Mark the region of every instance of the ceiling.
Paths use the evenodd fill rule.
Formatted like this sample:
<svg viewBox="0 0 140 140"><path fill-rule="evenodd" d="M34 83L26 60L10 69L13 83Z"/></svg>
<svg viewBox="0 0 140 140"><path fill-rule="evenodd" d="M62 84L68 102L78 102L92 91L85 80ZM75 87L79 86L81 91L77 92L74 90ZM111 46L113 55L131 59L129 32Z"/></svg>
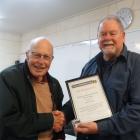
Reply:
<svg viewBox="0 0 140 140"><path fill-rule="evenodd" d="M5 32L23 34L25 33L44 26L48 24L54 23L67 18L90 10L106 4L112 2L116 1L114 0L0 0L0 32Z"/></svg>

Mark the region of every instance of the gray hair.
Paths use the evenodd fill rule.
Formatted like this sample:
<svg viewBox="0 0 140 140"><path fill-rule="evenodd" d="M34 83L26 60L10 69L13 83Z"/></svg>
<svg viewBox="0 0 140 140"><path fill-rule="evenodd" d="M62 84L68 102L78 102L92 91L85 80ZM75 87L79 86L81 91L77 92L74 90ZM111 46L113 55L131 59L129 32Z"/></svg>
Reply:
<svg viewBox="0 0 140 140"><path fill-rule="evenodd" d="M43 36L39 36L41 37L37 37L31 40L29 44L29 50L31 50L34 46L35 45L39 42L43 40L46 40L52 45L49 41L47 37Z"/></svg>
<svg viewBox="0 0 140 140"><path fill-rule="evenodd" d="M121 30L124 31L124 27L122 23L120 18L118 16L114 15L108 15L108 16L103 18L99 23L98 29L97 32L99 32L100 26L104 21L109 20L113 20L117 22L120 27Z"/></svg>

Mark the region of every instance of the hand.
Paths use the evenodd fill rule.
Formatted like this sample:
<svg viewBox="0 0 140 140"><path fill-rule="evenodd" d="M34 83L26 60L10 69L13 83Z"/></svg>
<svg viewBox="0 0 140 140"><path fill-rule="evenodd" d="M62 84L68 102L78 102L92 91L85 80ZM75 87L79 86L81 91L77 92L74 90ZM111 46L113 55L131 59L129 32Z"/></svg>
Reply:
<svg viewBox="0 0 140 140"><path fill-rule="evenodd" d="M97 125L97 123L95 122L91 122L87 123L82 123L76 124L76 127L75 125L74 130L77 132L75 133L89 134L97 134L99 131Z"/></svg>
<svg viewBox="0 0 140 140"><path fill-rule="evenodd" d="M52 112L53 114L54 120L53 129L55 132L59 132L63 129L65 122L65 120L64 113L60 111L54 111Z"/></svg>

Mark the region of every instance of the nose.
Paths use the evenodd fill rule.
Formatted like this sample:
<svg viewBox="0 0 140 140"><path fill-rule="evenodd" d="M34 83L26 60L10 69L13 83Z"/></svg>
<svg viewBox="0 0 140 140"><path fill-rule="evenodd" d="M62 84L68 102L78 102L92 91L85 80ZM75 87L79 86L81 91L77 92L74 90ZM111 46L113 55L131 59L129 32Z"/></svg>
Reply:
<svg viewBox="0 0 140 140"><path fill-rule="evenodd" d="M45 60L44 55L41 55L40 58L40 60Z"/></svg>

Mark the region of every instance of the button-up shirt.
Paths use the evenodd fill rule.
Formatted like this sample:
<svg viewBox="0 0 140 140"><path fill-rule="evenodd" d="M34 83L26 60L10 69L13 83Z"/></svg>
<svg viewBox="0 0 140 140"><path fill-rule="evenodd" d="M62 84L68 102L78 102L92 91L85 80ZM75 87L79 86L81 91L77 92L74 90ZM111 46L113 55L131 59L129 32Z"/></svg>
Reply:
<svg viewBox="0 0 140 140"><path fill-rule="evenodd" d="M98 74L100 78L104 88L108 101L113 113L112 117L102 120L98 122L97 123L100 133L96 135L79 136L79 139L85 136L85 140L86 139L95 140L140 140L140 86L140 55L136 53L128 51L125 45L124 46L123 51L121 55L113 61L111 62L106 62L103 60L103 56L102 52L101 52L87 63L83 69L82 72L81 76L83 77L91 75Z"/></svg>

